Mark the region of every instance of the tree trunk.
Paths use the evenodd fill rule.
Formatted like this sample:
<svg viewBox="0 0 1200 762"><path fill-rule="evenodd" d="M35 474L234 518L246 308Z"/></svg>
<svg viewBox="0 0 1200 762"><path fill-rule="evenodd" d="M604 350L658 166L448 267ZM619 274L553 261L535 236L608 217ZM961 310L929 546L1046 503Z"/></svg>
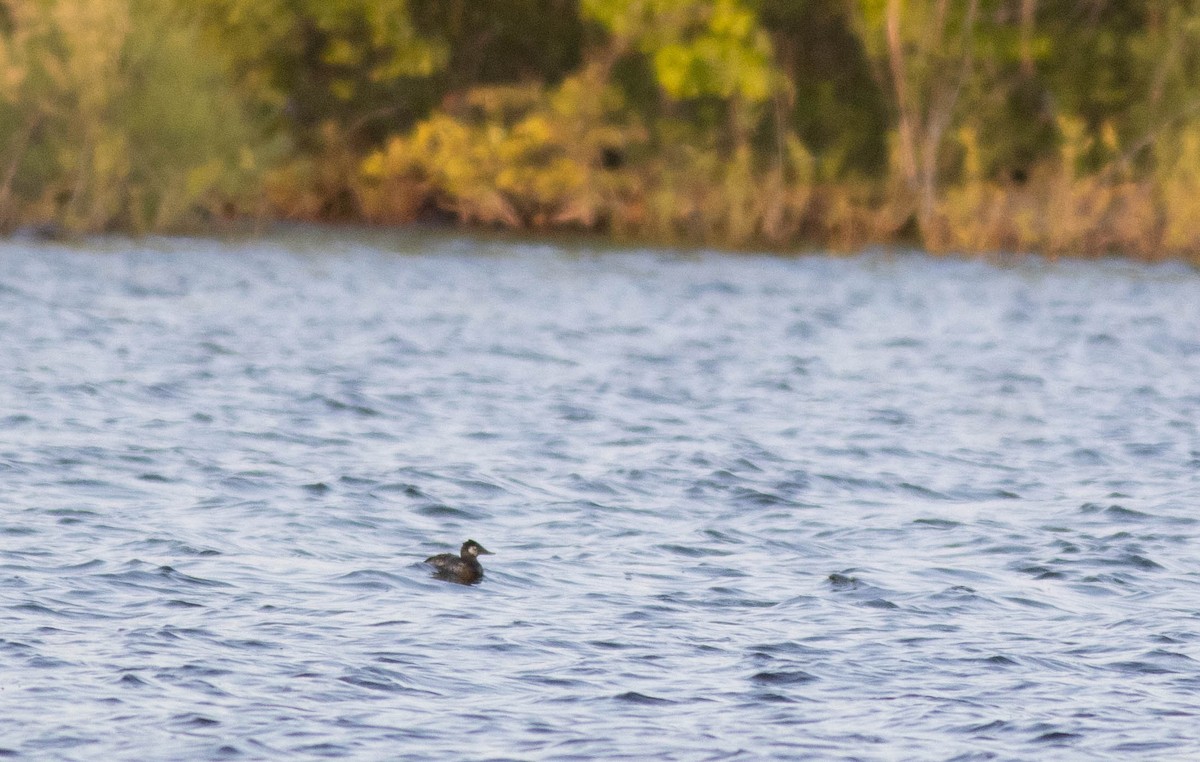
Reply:
<svg viewBox="0 0 1200 762"><path fill-rule="evenodd" d="M949 6L947 0L942 0L932 5L924 27L907 50L903 27L904 0L887 0L885 12L885 42L897 117L897 158L904 183L914 196L918 227L926 245L937 247L935 217L937 212L940 160L944 138L951 124L960 93L973 68L973 36L980 0L969 0L960 30L957 61L953 59L951 36L949 32ZM909 56L915 56L927 72L925 81L909 81L914 76ZM1022 0L1030 4L1036 0Z"/></svg>

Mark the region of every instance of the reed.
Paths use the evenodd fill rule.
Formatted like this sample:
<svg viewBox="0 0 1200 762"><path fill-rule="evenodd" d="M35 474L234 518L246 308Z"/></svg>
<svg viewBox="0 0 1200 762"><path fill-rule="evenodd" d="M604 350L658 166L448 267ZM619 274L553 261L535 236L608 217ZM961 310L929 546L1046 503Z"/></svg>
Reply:
<svg viewBox="0 0 1200 762"><path fill-rule="evenodd" d="M1200 59L1200 6L1135 2L1135 13L1100 3L1084 24L1068 25L1037 3L1021 3L1019 12L993 12L987 3L844 3L822 0L802 4L683 0L443 4L408 0L0 0L0 231L47 222L67 232L199 230L241 216L401 224L424 218L533 231L585 229L619 238L746 248L851 250L877 244L923 247L935 253L1030 251L1055 256L1108 254L1200 260Z"/></svg>
<svg viewBox="0 0 1200 762"><path fill-rule="evenodd" d="M9 149L0 157L0 228L52 222L71 232L122 228L136 231L170 229L234 200L257 168L253 154L255 135L227 81L219 58L203 47L200 25L180 6L148 0L34 0L6 5L9 31L0 36L0 131Z"/></svg>

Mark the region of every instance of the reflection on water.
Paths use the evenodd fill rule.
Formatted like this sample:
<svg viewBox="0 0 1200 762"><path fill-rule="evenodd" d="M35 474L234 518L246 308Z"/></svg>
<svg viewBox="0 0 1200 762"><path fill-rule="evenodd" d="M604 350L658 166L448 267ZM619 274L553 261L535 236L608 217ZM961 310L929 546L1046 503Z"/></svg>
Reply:
<svg viewBox="0 0 1200 762"><path fill-rule="evenodd" d="M992 265L906 256L842 259L626 253L416 236L309 234L242 243L101 240L79 250L17 242L0 245L0 495L1 749L18 757L75 759L520 758L1187 758L1200 753L1200 573L1196 569L1200 395L1200 276L1180 268L1147 269L1109 263ZM455 548L469 536L493 550L481 585L450 585L433 578L422 558Z"/></svg>

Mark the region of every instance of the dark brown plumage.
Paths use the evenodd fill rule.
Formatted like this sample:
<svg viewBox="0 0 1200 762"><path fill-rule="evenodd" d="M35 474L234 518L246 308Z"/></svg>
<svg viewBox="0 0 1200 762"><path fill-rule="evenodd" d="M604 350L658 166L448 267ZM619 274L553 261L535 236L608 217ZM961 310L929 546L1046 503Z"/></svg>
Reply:
<svg viewBox="0 0 1200 762"><path fill-rule="evenodd" d="M424 561L434 567L434 576L440 579L465 584L473 584L481 580L483 576L483 568L477 559L478 555L489 555L493 553L487 550L474 540L468 539L461 547L459 556L448 553L435 555L428 558Z"/></svg>

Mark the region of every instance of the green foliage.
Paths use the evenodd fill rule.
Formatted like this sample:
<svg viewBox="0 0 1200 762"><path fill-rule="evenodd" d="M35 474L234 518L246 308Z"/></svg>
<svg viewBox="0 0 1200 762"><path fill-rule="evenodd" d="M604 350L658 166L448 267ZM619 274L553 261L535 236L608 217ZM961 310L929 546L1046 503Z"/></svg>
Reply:
<svg viewBox="0 0 1200 762"><path fill-rule="evenodd" d="M809 236L843 245L912 235L932 249L1167 250L1195 255L1200 191L1200 0L596 0L0 0L0 230L50 220L70 230L169 229L260 208L284 217L402 221L437 212L477 223L539 228L565 225L667 239L781 245Z"/></svg>
<svg viewBox="0 0 1200 762"><path fill-rule="evenodd" d="M254 99L264 113L275 117L303 149L314 150L320 143L321 124L332 120L369 143L383 138L389 124L406 111L405 100L417 94L429 95L420 83L444 69L448 54L446 46L420 35L410 15L407 0L198 0L197 6L207 20L210 36L220 45L240 78L244 94Z"/></svg>
<svg viewBox="0 0 1200 762"><path fill-rule="evenodd" d="M184 219L197 204L203 205L206 198L236 200L253 179L253 174L265 151L244 112L236 91L228 87L228 80L220 58L208 55L200 40L198 23L184 11L174 10L155 0L134 0L134 23L124 52L125 80L139 84L127 90L113 114L129 145L128 176L122 181L129 186L127 205L128 224L137 229L165 229Z"/></svg>
<svg viewBox="0 0 1200 762"><path fill-rule="evenodd" d="M887 97L873 76L872 62L855 27L855 18L846 3L787 0L761 0L762 25L775 42L777 65L784 83L781 89L789 122L818 159L818 177L824 181L843 180L852 176L879 178L887 171L887 133L890 128Z"/></svg>
<svg viewBox="0 0 1200 762"><path fill-rule="evenodd" d="M701 3L690 0L581 0L583 14L603 24L615 38L649 56L653 61L657 81L667 94L676 99L688 99L710 96L726 99L738 98L751 103L761 102L771 96L777 81L771 59L771 46L753 11L738 0L716 0L710 3Z"/></svg>
<svg viewBox="0 0 1200 762"><path fill-rule="evenodd" d="M94 230L117 226L135 229L165 229L184 222L219 193L226 199L236 197L239 173L253 169L255 138L218 63L202 47L198 26L179 10L152 0L44 0L8 6L10 30L0 41L0 62L5 87L0 93L0 128L5 134L4 174L0 178L0 225L53 220L72 230Z"/></svg>
<svg viewBox="0 0 1200 762"><path fill-rule="evenodd" d="M420 33L448 51L445 68L439 78L445 91L470 87L534 80L553 86L579 69L585 28L575 0L409 0L410 13Z"/></svg>

